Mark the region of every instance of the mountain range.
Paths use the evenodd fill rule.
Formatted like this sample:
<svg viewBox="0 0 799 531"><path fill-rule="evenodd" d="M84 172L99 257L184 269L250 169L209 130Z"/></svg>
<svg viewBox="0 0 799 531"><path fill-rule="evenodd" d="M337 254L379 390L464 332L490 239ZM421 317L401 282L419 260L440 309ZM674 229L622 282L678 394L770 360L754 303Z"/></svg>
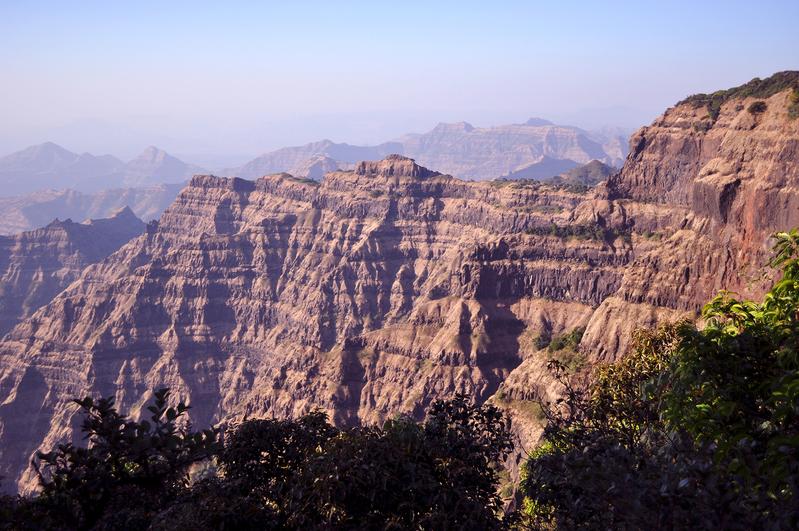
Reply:
<svg viewBox="0 0 799 531"><path fill-rule="evenodd" d="M522 447L531 448L545 424L534 397L556 397L547 362L565 353L544 346L558 337L575 338L575 349L565 361L573 372L624 356L634 329L680 318L696 319L703 303L720 289L735 290L745 297L761 296L770 282L761 269L770 253L770 234L799 225L799 120L794 119L799 72L789 72L780 80L757 80L744 91L722 91L682 101L633 135L624 166L591 189L525 180L466 181L425 167L407 156L394 154L326 174L321 182L281 173L250 179L195 175L159 219L108 257L85 268L74 282L14 326L0 341L0 471L12 488L31 489L35 476L28 466L33 451L79 438L73 396L113 396L120 409L139 416L155 389L166 386L190 405L194 426L228 424L246 417L289 418L320 408L338 425L377 424L403 412L418 419L435 399L465 392L481 403L490 401L509 413ZM464 124L441 128L442 138L467 137L473 146L485 140ZM522 130L553 127L537 123L510 127ZM583 145L585 156L593 156L596 142ZM471 158L470 167L489 167Z"/></svg>
<svg viewBox="0 0 799 531"><path fill-rule="evenodd" d="M0 197L0 235L11 235L45 226L55 218L81 221L112 216L122 208L129 207L135 215L145 221L157 219L166 207L170 205L186 183L177 183L128 188L115 188L89 193L68 189L64 190L43 190L20 196L8 197Z"/></svg>
<svg viewBox="0 0 799 531"><path fill-rule="evenodd" d="M627 140L623 131L610 129L591 133L575 127L557 125L539 118L531 118L526 123L480 128L466 123L440 124L427 133L406 135L396 140L373 146L359 146L323 140L296 147L287 147L263 154L239 167L221 170L221 174L253 179L265 175L284 172L300 177L319 179L328 171L351 168L359 160L376 160L391 154L402 154L413 158L421 164L464 179L487 180L501 177L545 179L594 160L618 167L626 154ZM122 188L136 188L184 182L192 176L207 171L187 163L151 145L134 159L124 162L110 155L76 154L49 141L0 158L0 196L19 196L50 189L63 190L69 189L83 193Z"/></svg>
<svg viewBox="0 0 799 531"><path fill-rule="evenodd" d="M339 169L347 169L360 160L376 160L391 154L401 154L412 158L422 165L463 179L486 180L503 177L545 179L596 159L611 166L619 166L626 155L627 144L626 135L620 131L609 130L599 133L591 133L575 127L557 125L539 118L531 118L526 123L481 128L462 122L450 124L441 123L427 133L406 135L396 140L373 146L357 146L325 140L296 147L284 148L264 154L240 167L223 170L223 174L252 179L268 174L284 172L303 177L309 159L322 156L327 162L327 169L334 163Z"/></svg>
<svg viewBox="0 0 799 531"><path fill-rule="evenodd" d="M378 160L390 154L404 154L415 157L422 164L446 173L466 178L485 179L495 178L549 180L594 160L609 167L618 166L626 153L626 138L621 131L612 129L592 134L574 127L558 126L539 118L532 118L523 124L476 128L464 122L456 124L440 124L427 134L413 134L375 146L357 146L325 140L296 147L283 148L260 156L238 168L222 170L223 174L251 178L285 172L298 177L320 180L326 173L341 169L351 169L358 160ZM13 234L43 226L55 218L81 220L106 217L123 206L130 206L135 214L146 221L157 218L176 196L182 185L194 174L205 172L201 168L184 162L155 147L149 147L137 157L125 163L109 155L76 154L49 142L0 158L0 234Z"/></svg>
<svg viewBox="0 0 799 531"><path fill-rule="evenodd" d="M78 154L69 151L51 142L46 142L0 158L0 196L15 196L48 189L69 189L85 192L124 187L137 187L187 181L193 174L205 172L200 168L186 163L153 146L147 148L137 157L125 163L110 155L96 156L88 153Z"/></svg>

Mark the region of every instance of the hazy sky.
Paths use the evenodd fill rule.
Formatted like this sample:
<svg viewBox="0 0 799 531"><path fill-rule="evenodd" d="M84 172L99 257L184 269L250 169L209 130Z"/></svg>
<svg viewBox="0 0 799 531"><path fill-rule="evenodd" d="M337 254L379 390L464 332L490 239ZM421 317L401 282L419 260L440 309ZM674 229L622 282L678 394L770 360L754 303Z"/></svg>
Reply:
<svg viewBox="0 0 799 531"><path fill-rule="evenodd" d="M725 88L781 70L799 68L799 1L583 2L466 2L345 2L199 2L22 1L0 0L0 154L50 139L70 149L130 157L150 143L201 161L243 158L274 148L324 138L355 143L379 142L407 132L427 130L440 121L466 120L478 125L519 122L533 115L587 127L605 124L635 127L649 121L665 108L690 93Z"/></svg>

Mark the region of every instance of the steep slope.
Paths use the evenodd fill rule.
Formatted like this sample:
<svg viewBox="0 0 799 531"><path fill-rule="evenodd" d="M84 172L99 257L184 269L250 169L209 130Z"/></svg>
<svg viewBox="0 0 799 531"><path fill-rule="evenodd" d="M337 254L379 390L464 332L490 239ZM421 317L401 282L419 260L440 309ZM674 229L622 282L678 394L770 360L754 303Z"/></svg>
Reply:
<svg viewBox="0 0 799 531"><path fill-rule="evenodd" d="M0 337L19 321L31 315L35 310L51 301L53 297L76 279L84 268L105 258L144 230L144 223L135 216L130 209L124 208L110 218L94 220L83 224L74 223L70 220L53 222L43 228L9 237L0 237Z"/></svg>
<svg viewBox="0 0 799 531"><path fill-rule="evenodd" d="M123 162L109 155L97 156L86 153L79 155L50 142L30 147L0 159L0 195L18 195L44 188L75 188L83 190L95 190L105 187L113 187L120 183L111 176L122 168Z"/></svg>
<svg viewBox="0 0 799 531"><path fill-rule="evenodd" d="M618 216L658 244L650 251L638 250L636 259L630 266L617 296L603 303L586 333L583 346L600 358L617 356L612 346L602 345L607 324L625 314L633 323L659 305L689 310L721 289L735 290L745 297L760 297L770 282L761 275L770 254L769 236L775 231L799 226L799 121L795 111L799 97L799 72L784 72L763 80L756 79L740 88L689 98L666 112L650 126L642 128L631 138L631 152L622 170L608 179L606 196L611 202L591 206L597 216ZM755 102L761 102L763 111L752 110Z"/></svg>
<svg viewBox="0 0 799 531"><path fill-rule="evenodd" d="M585 327L574 365L613 360L625 352L633 328L684 315L692 317L717 288L733 288L749 296L763 291L761 269L771 232L799 224L799 120L790 119L792 88L762 98L767 109L750 113L752 96L730 97L711 121L708 110L691 102L680 104L637 133L623 170L586 195L531 181L465 182L427 169L400 155L358 164L354 171L330 173L319 183L282 174L251 181L197 175L146 233L83 272L80 279L15 328L0 343L0 473L27 488L33 478L25 467L33 450L74 436L75 412L68 399L89 393L114 395L123 409L139 411L151 390L166 384L193 404L192 417L197 426L223 422L240 415L294 416L320 406L338 423L378 422L401 412L419 416L432 400L461 391L508 408L524 446L530 447L542 425L531 397L552 387L545 365L552 355L541 340Z"/></svg>
<svg viewBox="0 0 799 531"><path fill-rule="evenodd" d="M137 188L121 188L105 190L89 194L71 190L45 190L18 197L0 198L0 235L10 235L44 226L55 218L80 221L111 216L125 206L129 206L136 216L146 221L158 218L166 207L172 203L184 184L162 184L156 186Z"/></svg>
<svg viewBox="0 0 799 531"><path fill-rule="evenodd" d="M377 422L401 411L417 414L433 399L459 390L487 399L518 364L536 353L528 348L533 335L544 329L555 334L586 321L593 307L618 288L631 249L622 241L569 241L523 233L545 228L556 218L561 224L585 197L531 185L515 187L463 182L425 169L399 156L376 163L360 163L355 171L330 173L321 184L280 175L249 181L196 176L155 226L100 264L87 269L80 280L15 329L0 346L0 377L3 472L15 478L36 446L70 436L73 411L67 397L88 392L116 394L122 406L138 409L155 383L169 385L192 401L194 423L209 424L237 414L288 416L322 406L340 423ZM37 420L19 424L32 409ZM527 208L535 203L550 207L539 212ZM562 269L565 260L573 264L569 272Z"/></svg>

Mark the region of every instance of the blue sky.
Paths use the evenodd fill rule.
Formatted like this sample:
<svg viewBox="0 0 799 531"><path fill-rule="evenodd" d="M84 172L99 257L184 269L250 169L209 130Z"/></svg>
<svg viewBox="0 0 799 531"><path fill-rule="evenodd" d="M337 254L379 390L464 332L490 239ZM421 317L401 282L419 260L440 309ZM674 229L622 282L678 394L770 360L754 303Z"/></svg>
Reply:
<svg viewBox="0 0 799 531"><path fill-rule="evenodd" d="M517 122L534 115L588 127L603 125L637 126L649 122L666 107L690 93L728 87L781 70L799 68L799 1L723 2L535 2L176 2L49 2L0 0L0 68L3 73L0 103L0 151L6 152L39 141L54 140L71 149L130 156L152 142L174 152L193 155L243 157L277 147L329 137L337 141L378 142L411 131L425 131L440 121L466 120L478 125Z"/></svg>

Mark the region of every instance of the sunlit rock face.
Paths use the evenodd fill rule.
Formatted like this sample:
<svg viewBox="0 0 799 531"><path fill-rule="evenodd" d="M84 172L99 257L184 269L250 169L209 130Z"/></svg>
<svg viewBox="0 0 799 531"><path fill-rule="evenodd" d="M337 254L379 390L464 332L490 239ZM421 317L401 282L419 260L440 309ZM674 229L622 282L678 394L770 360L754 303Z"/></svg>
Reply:
<svg viewBox="0 0 799 531"><path fill-rule="evenodd" d="M749 100L726 102L717 120L707 126L704 111L687 104L673 108L634 136L625 168L588 194L531 182L466 182L425 168L402 155L357 164L354 170L328 173L320 183L281 174L249 180L196 175L156 223L106 259L85 269L78 280L11 330L0 346L0 474L24 489L34 485L27 464L34 449L76 437L76 411L68 399L87 394L114 395L122 409L138 414L153 390L166 385L192 404L192 420L197 427L243 416L293 417L321 407L339 424L378 423L401 412L419 417L433 400L462 392L506 407L525 448L540 435L541 422L530 400L538 393L555 391L545 366L550 354L538 339L585 327L579 350L584 364L614 360L626 351L633 329L684 316L695 317L702 304L720 287L755 295L763 292L762 264L768 255L769 233L799 224L797 152L799 121L787 118L788 92L767 99L768 111L754 117L745 110Z"/></svg>

